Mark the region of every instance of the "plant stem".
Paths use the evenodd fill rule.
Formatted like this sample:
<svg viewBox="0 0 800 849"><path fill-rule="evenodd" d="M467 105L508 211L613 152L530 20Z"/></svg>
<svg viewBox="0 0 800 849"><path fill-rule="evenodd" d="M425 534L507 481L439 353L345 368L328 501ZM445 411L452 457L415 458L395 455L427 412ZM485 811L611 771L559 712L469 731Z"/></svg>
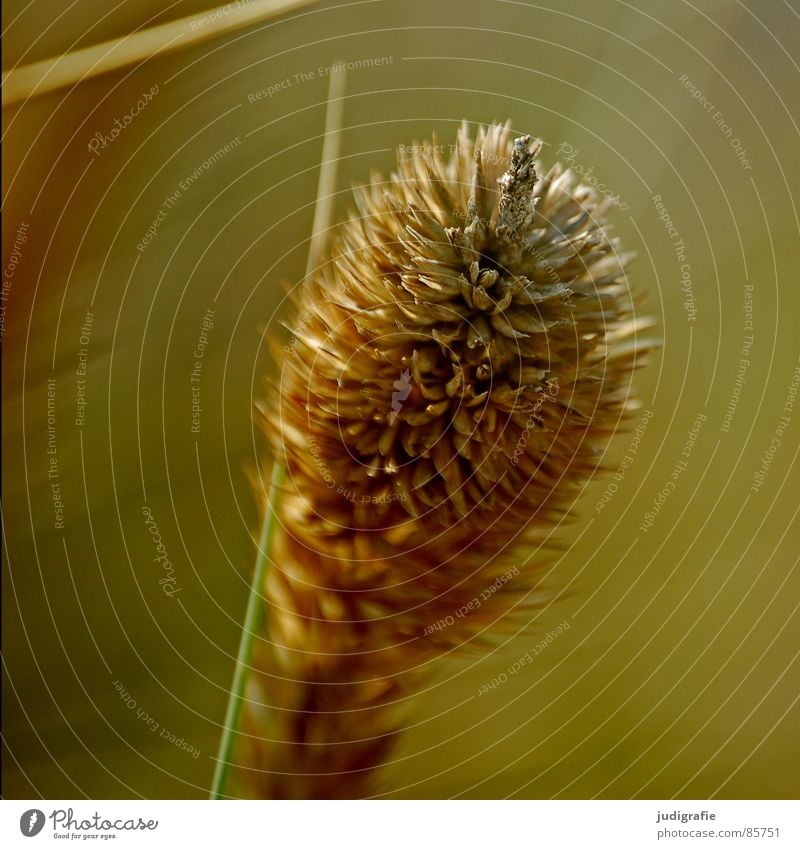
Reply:
<svg viewBox="0 0 800 849"><path fill-rule="evenodd" d="M276 461L272 471L266 510L258 544L258 554L249 595L231 690L211 788L211 799L223 799L243 702L244 687L253 647L253 640L259 627L263 605L262 591L274 532L277 501L283 479L283 467ZM319 263L333 214L333 202L336 186L336 175L342 131L342 114L344 107L345 73L332 74L328 87L328 100L325 112L325 134L322 144L322 155L311 236L306 265L306 279L313 274Z"/></svg>
<svg viewBox="0 0 800 849"><path fill-rule="evenodd" d="M231 687L210 795L211 800L223 798L242 706L244 690L255 635L258 630L264 605L263 588L276 521L277 501L284 476L283 468L278 462L273 467L268 498L261 530L255 567L249 593L233 679Z"/></svg>
<svg viewBox="0 0 800 849"><path fill-rule="evenodd" d="M252 650L253 640L259 625L264 602L261 594L274 530L277 501L284 476L283 468L277 461L273 467L266 510L261 530L257 559L250 589L234 675L220 742L210 796L213 800L223 798L243 701L243 693ZM331 75L326 108L325 129L313 224L306 269L306 278L310 277L318 266L332 219L338 161L340 149L346 73L342 71Z"/></svg>

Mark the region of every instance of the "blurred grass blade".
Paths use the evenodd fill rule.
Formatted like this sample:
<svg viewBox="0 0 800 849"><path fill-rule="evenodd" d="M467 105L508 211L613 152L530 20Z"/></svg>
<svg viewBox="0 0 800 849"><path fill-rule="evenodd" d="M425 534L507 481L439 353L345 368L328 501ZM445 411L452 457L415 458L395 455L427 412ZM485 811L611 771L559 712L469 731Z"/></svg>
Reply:
<svg viewBox="0 0 800 849"><path fill-rule="evenodd" d="M267 502L259 540L257 558L250 588L231 690L228 702L212 785L210 799L222 799L232 757L236 731L240 718L245 684L252 651L253 639L260 626L264 604L263 587L276 520L277 501L283 481L283 467L277 463L273 467Z"/></svg>
<svg viewBox="0 0 800 849"><path fill-rule="evenodd" d="M320 263L327 237L327 232L331 225L334 202L338 160L340 152L346 72L342 70L330 76L325 123L325 132L321 157L321 163L310 244L306 267L306 279L310 276Z"/></svg>
<svg viewBox="0 0 800 849"><path fill-rule="evenodd" d="M312 4L316 0L253 0L249 3L238 5L228 4L101 43L10 70L3 74L2 104L5 106L104 74L164 53L180 50Z"/></svg>
<svg viewBox="0 0 800 849"><path fill-rule="evenodd" d="M211 799L223 799L233 753L234 744L241 713L245 683L252 653L253 640L260 624L262 611L265 605L262 595L276 519L276 509L284 477L283 467L276 462L273 469L259 541L256 563L250 588L233 680L231 687L210 795ZM338 159L340 150L346 72L342 71L331 75L329 84L323 144L313 223L306 268L306 278L311 275L320 262L333 212Z"/></svg>

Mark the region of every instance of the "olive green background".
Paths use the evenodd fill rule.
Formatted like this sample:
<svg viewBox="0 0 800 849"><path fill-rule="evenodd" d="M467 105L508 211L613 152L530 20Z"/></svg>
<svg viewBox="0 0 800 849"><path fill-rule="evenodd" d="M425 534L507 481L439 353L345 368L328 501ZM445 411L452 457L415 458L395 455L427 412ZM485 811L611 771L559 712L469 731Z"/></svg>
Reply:
<svg viewBox="0 0 800 849"><path fill-rule="evenodd" d="M260 332L277 333L286 311L282 283L302 277L313 215L328 82L316 69L336 62L385 57L382 65L349 71L335 214L345 214L351 182L367 180L370 167L391 168L394 147L437 134L449 144L462 117L474 123L510 118L516 130L542 137L547 165L563 143L579 150L574 161L622 198L612 217L625 245L639 253L631 277L665 344L635 381L645 409L653 413L635 458L603 511L595 510L610 480L588 485L549 582L563 593L498 652L443 660L430 688L414 702L409 729L382 775L382 792L394 797L792 797L798 794L798 468L800 399L757 493L750 489L779 423L799 359L798 145L800 25L797 3L683 2L410 2L324 3L4 109L4 269L20 224L28 224L4 317L4 794L9 797L204 797L208 792L251 570L258 518L249 477L262 450L250 413L271 363ZM207 9L207 3L110 2L4 3L5 70ZM56 529L47 450L47 379L55 379L55 445L66 527ZM753 346L728 434L720 431L736 382L745 328L745 285L753 285ZM200 433L192 433L190 375L204 315L216 309L202 366ZM652 196L659 194L685 246L697 317L690 323L673 243ZM700 413L707 417L674 490L647 532L642 519L669 479ZM136 250L167 197L217 150L238 137L240 142L201 173L167 213L144 252ZM146 503L158 525L181 593L167 598L142 510ZM154 84L159 92L99 156L86 147L96 131L106 135ZM571 626L503 685L477 695L564 620ZM78 352L87 348L86 425L76 426ZM625 457L631 436L619 436L608 453L612 469ZM247 96L288 79L291 84L254 103ZM679 79L684 74L713 106L709 111ZM80 339L86 311L95 315L87 346ZM719 119L746 152L746 170Z"/></svg>

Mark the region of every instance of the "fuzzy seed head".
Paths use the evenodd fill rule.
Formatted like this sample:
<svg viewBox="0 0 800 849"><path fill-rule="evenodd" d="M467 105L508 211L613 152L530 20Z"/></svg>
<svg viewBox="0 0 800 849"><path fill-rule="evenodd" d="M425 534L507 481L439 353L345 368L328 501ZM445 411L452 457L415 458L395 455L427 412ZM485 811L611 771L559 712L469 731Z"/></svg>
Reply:
<svg viewBox="0 0 800 849"><path fill-rule="evenodd" d="M556 164L544 174L535 161L539 146L499 125L479 130L474 142L463 126L446 162L437 143L413 146L387 181L377 174L355 194L357 209L341 227L328 260L296 293L291 343L276 351L281 373L262 416L275 458L287 471L264 593L269 602L268 637L255 653L261 699L272 707L265 718L253 715L252 762L260 794L270 798L368 796L374 770L383 761L403 723L405 704L424 678L430 661L452 648L487 645L545 599L541 557L528 558L551 544L552 526L568 513L577 490L596 469L608 439L627 415L632 371L648 343L640 338L624 270L628 257L610 234L604 217L611 203Z"/></svg>
<svg viewBox="0 0 800 849"><path fill-rule="evenodd" d="M279 416L271 423L274 445L306 496L305 522L335 528L390 528L411 518L424 519L426 528L451 529L464 522L505 533L564 503L593 472L607 440L626 414L641 322L636 320L624 270L630 257L610 235L605 216L614 200L599 200L594 190L557 165L542 175L535 160L540 147L527 136L514 139L507 124L481 128L474 143L463 125L447 162L438 143L415 145L398 158L397 170L387 181L375 173L369 185L356 189L357 210L341 228L329 260L303 288L293 329L295 339L281 375Z"/></svg>

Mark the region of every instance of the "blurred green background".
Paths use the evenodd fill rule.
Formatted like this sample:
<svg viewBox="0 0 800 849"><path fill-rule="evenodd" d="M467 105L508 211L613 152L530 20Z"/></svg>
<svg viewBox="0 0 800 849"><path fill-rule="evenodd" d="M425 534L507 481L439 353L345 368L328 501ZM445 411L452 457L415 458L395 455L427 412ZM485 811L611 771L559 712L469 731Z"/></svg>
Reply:
<svg viewBox="0 0 800 849"><path fill-rule="evenodd" d="M281 284L303 276L320 159L328 78L318 70L339 61L361 63L348 73L335 214L347 211L350 184L367 179L371 166L390 170L395 146L437 135L449 144L459 123L512 119L514 129L543 138L545 164L564 157L621 198L613 220L626 246L639 253L631 277L657 321L665 346L636 379L644 410L653 412L638 449L627 462L631 435L617 437L606 459L626 471L610 494L608 477L589 484L550 581L566 592L497 653L443 661L433 685L414 702L410 728L381 777L381 792L393 797L796 797L799 791L797 454L800 447L800 399L786 406L800 367L798 161L800 19L797 3L685 2L369 2L317 4L4 108L3 343L4 423L4 794L8 797L204 797L208 792L251 570L258 517L248 478L262 449L250 416L271 363L260 331L275 332L287 311ZM126 2L4 3L5 70L208 10L208 2ZM168 598L142 508L150 508L180 591ZM706 416L667 498L647 529L644 516L667 485L700 415ZM515 675L507 670L564 620L571 626ZM97 133L110 138L116 120L128 124L95 153L88 146ZM196 346L206 336L199 381L191 382ZM509 681L480 696L481 685L506 673ZM126 123L124 118L155 85L158 92ZM769 450L762 486L753 485ZM739 368L747 335L749 365Z"/></svg>

